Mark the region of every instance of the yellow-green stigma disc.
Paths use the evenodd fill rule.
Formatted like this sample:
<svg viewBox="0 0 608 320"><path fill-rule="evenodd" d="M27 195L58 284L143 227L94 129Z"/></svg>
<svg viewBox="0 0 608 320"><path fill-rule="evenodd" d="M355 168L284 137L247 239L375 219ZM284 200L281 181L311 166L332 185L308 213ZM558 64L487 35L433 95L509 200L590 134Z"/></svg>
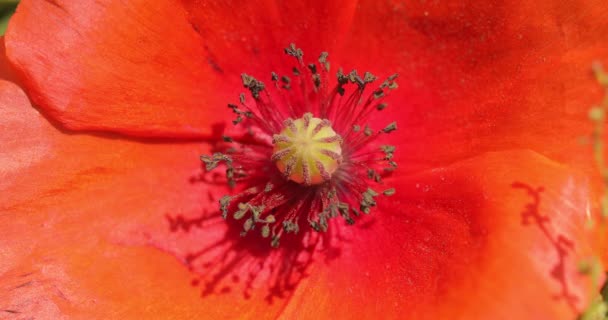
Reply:
<svg viewBox="0 0 608 320"><path fill-rule="evenodd" d="M342 160L341 137L333 130L330 121L313 117L311 113L305 113L303 117L295 120L289 119L285 121L285 127L278 135L274 135L273 140L274 148L272 158L285 178L301 184L308 185L320 184L331 179L331 175L337 170Z"/></svg>

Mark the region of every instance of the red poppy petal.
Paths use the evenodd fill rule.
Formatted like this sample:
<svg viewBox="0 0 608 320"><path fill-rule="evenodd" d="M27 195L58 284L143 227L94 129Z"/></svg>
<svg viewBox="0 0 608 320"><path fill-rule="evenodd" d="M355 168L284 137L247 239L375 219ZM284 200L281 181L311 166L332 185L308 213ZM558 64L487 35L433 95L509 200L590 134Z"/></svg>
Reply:
<svg viewBox="0 0 608 320"><path fill-rule="evenodd" d="M241 292L214 294L201 300L199 287L193 287L190 282L194 276L181 262L155 248L139 246L131 239L130 231L143 225L157 225L169 228L165 215L178 213L194 215L217 203L210 201L206 186L192 180L200 171L199 154L210 151L197 144L190 143L172 144L125 141L101 135L69 134L56 129L32 107L23 91L12 83L0 79L0 195L0 223L3 227L0 236L0 286L0 318L15 316L25 318L58 319L62 317L88 319L131 319L151 318L174 319L197 318L203 314L217 318L222 315L267 313L269 318L281 308L281 302L270 306L265 301L243 300Z"/></svg>
<svg viewBox="0 0 608 320"><path fill-rule="evenodd" d="M578 263L593 256L591 237L586 226L590 195L588 181L566 168L529 151L513 151L488 154L398 181L397 193L383 209L372 217L371 227L346 229L342 236L345 240L339 246L343 254L328 264L319 263L310 273L310 277L302 281L283 316L287 319L294 318L350 319L356 318L407 319L572 319L589 301L591 277L577 273ZM538 208L532 194L527 193L526 187L541 188Z"/></svg>
<svg viewBox="0 0 608 320"><path fill-rule="evenodd" d="M15 80L15 76L11 66L10 66L8 61L6 58L5 50L6 50L4 42L4 37L0 37L0 79L10 80L11 81Z"/></svg>
<svg viewBox="0 0 608 320"><path fill-rule="evenodd" d="M608 48L603 40L608 30L608 3L604 1L563 1L557 4L551 1L543 1L532 4L514 1L499 4L492 1L450 1L438 3L410 4L399 9L400 14L391 13L389 6L369 5L367 14L379 16L378 21L386 21L391 27L372 25L353 30L353 40L344 45L350 50L357 51L367 48L381 48L387 52L376 65L392 67L401 75L394 103L387 109L398 122L403 131L396 140L409 161L402 167L407 170L417 167L433 167L484 152L517 148L532 149L555 160L584 166L590 164L590 149L581 145L580 139L589 135L592 127L587 117L589 108L601 100L601 91L591 74L591 64L598 59L608 61ZM368 34L379 34L379 36L363 38ZM394 42L393 38L408 39Z"/></svg>
<svg viewBox="0 0 608 320"><path fill-rule="evenodd" d="M31 100L46 113L67 128L77 130L109 130L131 135L144 136L199 137L210 133L211 125L217 121L217 110L225 108L226 100L219 91L222 87L218 75L222 73L214 64L199 36L187 21L185 11L174 1L139 1L22 1L10 24L6 37L7 53L12 64L18 69Z"/></svg>
<svg viewBox="0 0 608 320"><path fill-rule="evenodd" d="M333 56L335 47L345 39L354 22L353 18L356 11L360 9L355 2L311 1L298 0L282 2L264 0L255 2L239 1L205 2L193 0L182 0L189 14L190 22L195 26L205 40L210 52L214 54L216 62L229 73L258 72L261 79L269 78L269 72L283 66L284 48L293 43L302 48L306 59L315 62L321 51L329 51Z"/></svg>
<svg viewBox="0 0 608 320"><path fill-rule="evenodd" d="M313 4L290 1L283 4L223 2L211 5L197 1L185 1L193 23L209 40L209 50L216 53L218 63L233 73L248 72L263 80L271 70L281 70L280 48L292 41L303 48L305 61L314 62L320 51L329 50L333 71L340 67L372 72L381 76L399 72L399 89L388 99L389 105L382 118L385 125L396 119L401 131L394 138L408 158L406 171L442 165L483 152L519 148L532 149L553 159L574 164L589 165L589 152L581 152L580 138L589 135L592 126L587 118L587 110L601 99L601 91L591 76L590 68L594 61L608 57L608 48L603 40L608 32L608 3L602 0L584 1L543 1L532 4L519 1L451 1L431 2L373 1L358 1L356 6L338 5L324 1ZM243 61L238 60L243 56L249 57Z"/></svg>
<svg viewBox="0 0 608 320"><path fill-rule="evenodd" d="M189 283L193 276L177 261L155 249L143 247L125 247L131 229L141 229L141 223L162 225L161 216L177 212L193 215L211 205L200 184L192 184L189 178L198 171L197 146L192 144L172 145L138 143L86 135L66 135L53 128L33 109L29 108L27 99L17 86L1 80L0 86L3 126L2 149L5 153L0 190L5 197L0 222L6 227L0 240L3 245L0 281L2 300L7 302L6 312L50 318L66 315L76 317L134 318L143 316L188 318L204 313L211 316L236 315L274 318L286 301L271 304L243 299L239 291L200 298L200 291ZM585 279L575 275L575 263L591 255L583 226L589 195L587 182L572 174L570 170L529 152L507 152L492 154L399 181L397 205L376 213L371 228L345 228L345 242L339 244L340 256L327 265L320 258L309 271L310 279L302 281L285 312L287 319L297 311L299 317L350 316L396 318L408 314L415 318L447 316L453 318L475 316L500 318L506 315L524 319L553 318L574 313L563 300L553 300L552 295L561 296L562 284L550 273L559 261L558 249L536 224L521 225L521 213L532 200L523 189L512 189L512 181L543 188L539 213L550 217L546 228L555 240L560 235L574 243L574 247L565 246L565 277L569 292L577 296L576 309L587 301Z"/></svg>

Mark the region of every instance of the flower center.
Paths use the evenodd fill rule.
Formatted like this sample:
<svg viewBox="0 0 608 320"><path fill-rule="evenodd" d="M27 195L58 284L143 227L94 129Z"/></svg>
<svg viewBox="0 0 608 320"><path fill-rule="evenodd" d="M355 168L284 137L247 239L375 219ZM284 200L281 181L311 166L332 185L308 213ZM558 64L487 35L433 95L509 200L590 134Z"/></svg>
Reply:
<svg viewBox="0 0 608 320"><path fill-rule="evenodd" d="M383 144L398 137L388 138L398 128L394 119L384 119L388 124L383 127L376 127L380 121L370 121L389 105L383 99L398 87L395 73L376 85L377 77L369 72L359 75L355 69L347 73L338 68L332 85L328 53L322 52L316 62L304 64L302 50L291 44L284 52L295 59L295 66L281 73L271 72L269 85L247 74L241 74L243 85L250 93L250 98L244 93L239 94L239 104L227 104L235 115L233 123L237 129L217 144L215 154L201 156L206 172L222 166L225 170L225 179L233 191L218 201L223 218L242 223L242 236L254 231L269 239L273 247L279 246L280 239L287 234L298 234L307 241L318 238L317 233L307 231L326 232L334 218L341 217L347 225L352 225L361 214L369 214L376 205L376 198L394 195L396 190L386 185L384 179L397 169L397 163L393 157L396 146Z"/></svg>
<svg viewBox="0 0 608 320"><path fill-rule="evenodd" d="M319 184L329 180L338 167L342 159L341 138L333 129L330 122L325 119L314 118L311 113L306 113L303 117L295 120L289 119L285 121L285 127L279 135L274 135L273 140L274 149L271 159L276 162L277 167L286 179L305 185Z"/></svg>

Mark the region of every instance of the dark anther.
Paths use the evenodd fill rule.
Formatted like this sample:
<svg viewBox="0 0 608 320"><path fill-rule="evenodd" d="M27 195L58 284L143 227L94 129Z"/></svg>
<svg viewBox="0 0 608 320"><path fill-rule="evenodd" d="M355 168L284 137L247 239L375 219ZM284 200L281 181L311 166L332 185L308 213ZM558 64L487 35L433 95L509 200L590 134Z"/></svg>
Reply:
<svg viewBox="0 0 608 320"><path fill-rule="evenodd" d="M311 77L313 78L313 82L315 86L318 89L319 88L321 84L321 80L320 75L316 74L315 74Z"/></svg>
<svg viewBox="0 0 608 320"><path fill-rule="evenodd" d="M358 88L363 88L365 84L364 80L359 76L356 70L353 70L349 73L348 78L351 83L355 83L360 87Z"/></svg>
<svg viewBox="0 0 608 320"><path fill-rule="evenodd" d="M259 92L261 92L265 87L264 83L247 74L244 73L240 76L242 77L243 85L244 87L249 89L253 97L257 99L259 96Z"/></svg>
<svg viewBox="0 0 608 320"><path fill-rule="evenodd" d="M379 111L383 110L387 107L387 103L381 103L377 105L376 108Z"/></svg>
<svg viewBox="0 0 608 320"><path fill-rule="evenodd" d="M382 130L385 133L389 133L398 129L397 128L396 122L392 122Z"/></svg>
<svg viewBox="0 0 608 320"><path fill-rule="evenodd" d="M325 71L329 71L330 67L330 64L328 60L327 61L328 55L328 53L326 52L321 52L321 53L318 60L320 64L324 67Z"/></svg>
<svg viewBox="0 0 608 320"><path fill-rule="evenodd" d="M354 78L354 79L356 83L359 87L359 88L363 88L365 85L365 83L363 79L361 79L357 74Z"/></svg>
<svg viewBox="0 0 608 320"><path fill-rule="evenodd" d="M373 92L374 99L378 99L384 96L384 91L382 89L378 89Z"/></svg>
<svg viewBox="0 0 608 320"><path fill-rule="evenodd" d="M313 74L316 74L317 72L317 68L315 64L312 63L308 65L308 67Z"/></svg>
<svg viewBox="0 0 608 320"><path fill-rule="evenodd" d="M343 69L339 69L336 75L337 76L337 80L339 85L343 85L345 84L349 81L349 77L344 74L342 70Z"/></svg>
<svg viewBox="0 0 608 320"><path fill-rule="evenodd" d="M220 209L222 212L222 216L225 220L227 218L228 212L228 206L230 205L231 197L227 195L224 195L219 201L220 205Z"/></svg>
<svg viewBox="0 0 608 320"><path fill-rule="evenodd" d="M370 83L376 80L378 78L369 72L366 72L364 75L364 79L365 83Z"/></svg>
<svg viewBox="0 0 608 320"><path fill-rule="evenodd" d="M386 196L391 196L395 194L396 193L396 189L395 188L391 188L389 189L388 189L382 192Z"/></svg>
<svg viewBox="0 0 608 320"><path fill-rule="evenodd" d="M291 56L295 57L299 60L301 60L303 56L303 51L299 48L296 47L295 44L291 43L288 48L285 48L284 51L287 54Z"/></svg>

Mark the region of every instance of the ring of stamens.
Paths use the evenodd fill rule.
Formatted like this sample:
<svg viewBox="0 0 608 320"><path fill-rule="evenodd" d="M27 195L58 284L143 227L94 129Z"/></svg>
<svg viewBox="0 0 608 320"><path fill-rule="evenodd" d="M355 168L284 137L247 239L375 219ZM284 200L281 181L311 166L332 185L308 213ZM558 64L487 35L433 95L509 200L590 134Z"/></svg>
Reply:
<svg viewBox="0 0 608 320"><path fill-rule="evenodd" d="M298 234L307 224L313 231L324 232L328 230L330 219L340 216L350 226L362 214L369 214L375 206L377 196L393 196L397 191L393 188L377 191L384 186L383 178L398 168L394 156L395 146L378 144L380 138L398 129L395 120L379 131L366 124L373 113L386 109L385 97L398 87L395 74L388 77L366 97L363 92L378 78L368 72L360 76L355 69L345 74L341 68L336 73L337 82L333 90L329 86L328 77L330 66L327 53L321 53L317 63L304 64L302 51L292 43L284 52L296 58L297 65L292 69L293 77L271 73L272 85L268 86L250 75L242 74L243 86L250 91L254 104L247 102L244 92L239 95L240 105L227 104L236 116L232 123L244 130L235 137L223 136L226 145L220 144L220 152L201 156L206 172L223 166L229 187L241 185L243 190L233 195L225 195L219 201L222 217L243 221L241 236L258 229L262 237L271 239L271 246L277 247L285 234ZM295 120L290 117L303 115Z"/></svg>
<svg viewBox="0 0 608 320"><path fill-rule="evenodd" d="M277 167L286 179L305 185L311 185L320 184L331 179L332 174L336 171L342 161L341 148L342 138L332 129L331 124L328 120L313 117L311 113L307 113L297 120L287 119L284 124L284 128L280 133L273 136L274 149L271 159L276 162Z"/></svg>

